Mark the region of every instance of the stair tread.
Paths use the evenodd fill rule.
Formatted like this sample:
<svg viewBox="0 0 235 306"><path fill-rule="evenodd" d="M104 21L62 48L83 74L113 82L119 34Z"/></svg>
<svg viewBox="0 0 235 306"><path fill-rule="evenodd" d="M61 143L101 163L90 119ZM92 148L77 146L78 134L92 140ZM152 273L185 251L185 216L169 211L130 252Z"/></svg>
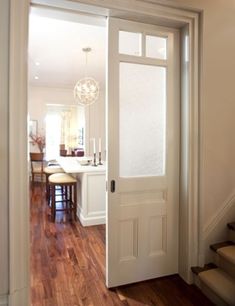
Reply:
<svg viewBox="0 0 235 306"><path fill-rule="evenodd" d="M234 245L235 245L234 242L230 241L225 241L223 242L218 243L211 245L210 244L210 249L216 252L218 251L218 249L229 246Z"/></svg>
<svg viewBox="0 0 235 306"><path fill-rule="evenodd" d="M191 267L192 272L197 275L202 272L205 271L209 270L210 269L214 269L218 267L213 263L209 263L207 264L203 267L195 266L197 267Z"/></svg>
<svg viewBox="0 0 235 306"><path fill-rule="evenodd" d="M220 255L230 262L234 264L235 264L235 245L228 245L230 246L226 246L218 249L217 252Z"/></svg>
<svg viewBox="0 0 235 306"><path fill-rule="evenodd" d="M231 222L227 224L227 227L231 230L235 231L235 222Z"/></svg>
<svg viewBox="0 0 235 306"><path fill-rule="evenodd" d="M199 273L199 278L216 294L227 303L230 305L235 305L235 280L222 270L220 268L216 268L214 269L210 269L206 271Z"/></svg>

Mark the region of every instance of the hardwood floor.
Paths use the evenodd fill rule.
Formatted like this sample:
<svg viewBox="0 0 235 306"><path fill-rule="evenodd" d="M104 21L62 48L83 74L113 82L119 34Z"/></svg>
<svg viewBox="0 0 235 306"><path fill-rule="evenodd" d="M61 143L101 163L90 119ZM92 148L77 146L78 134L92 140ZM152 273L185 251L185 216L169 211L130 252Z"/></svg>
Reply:
<svg viewBox="0 0 235 306"><path fill-rule="evenodd" d="M79 222L71 223L65 218L63 213L57 213L56 222L52 223L50 220L50 212L45 200L44 190L39 185L35 185L31 194L31 305L36 306L75 306L82 305L86 306L117 305L135 306L146 305L168 305L173 306L184 305L188 306L193 305L198 306L204 305L208 306L213 305L195 286L188 286L180 277L176 275L120 287L115 289L109 290L105 287L105 226L103 225L83 228Z"/></svg>

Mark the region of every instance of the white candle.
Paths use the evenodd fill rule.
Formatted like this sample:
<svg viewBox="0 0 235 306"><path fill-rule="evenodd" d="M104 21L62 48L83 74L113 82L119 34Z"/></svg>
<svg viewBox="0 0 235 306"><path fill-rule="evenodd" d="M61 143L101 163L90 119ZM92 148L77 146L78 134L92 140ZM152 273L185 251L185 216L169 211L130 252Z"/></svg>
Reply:
<svg viewBox="0 0 235 306"><path fill-rule="evenodd" d="M101 152L101 138L99 138L99 152Z"/></svg>
<svg viewBox="0 0 235 306"><path fill-rule="evenodd" d="M93 138L93 152L95 155L96 151L95 138Z"/></svg>

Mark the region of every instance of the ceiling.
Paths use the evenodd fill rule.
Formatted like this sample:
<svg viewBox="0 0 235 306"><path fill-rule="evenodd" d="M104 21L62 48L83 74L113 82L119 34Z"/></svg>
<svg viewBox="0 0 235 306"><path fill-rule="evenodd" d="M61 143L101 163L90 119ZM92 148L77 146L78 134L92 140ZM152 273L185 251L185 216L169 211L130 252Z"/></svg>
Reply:
<svg viewBox="0 0 235 306"><path fill-rule="evenodd" d="M101 85L105 85L105 58L106 36L105 19L100 17L95 17L53 10L49 10L37 8L32 8L30 16L29 25L29 84L36 86L58 87L69 88L73 88L77 81L85 76L87 70L87 76L95 78ZM82 48L91 46L92 50L88 55L87 68L86 65L86 57Z"/></svg>

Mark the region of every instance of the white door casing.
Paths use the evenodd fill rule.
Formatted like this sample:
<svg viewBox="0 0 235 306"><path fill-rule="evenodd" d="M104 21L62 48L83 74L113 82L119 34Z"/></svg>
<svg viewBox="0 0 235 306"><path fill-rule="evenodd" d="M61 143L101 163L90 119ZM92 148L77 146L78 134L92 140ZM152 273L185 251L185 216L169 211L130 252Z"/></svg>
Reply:
<svg viewBox="0 0 235 306"><path fill-rule="evenodd" d="M171 274L178 272L178 233L179 211L179 103L179 47L178 49L179 32L176 30L117 19L109 17L108 26L108 84L107 97L108 119L108 196L107 219L107 266L106 283L108 287L116 286ZM165 109L165 130L162 131L165 137L165 155L163 151L162 174L152 173L157 159L144 150L150 149L156 135L152 133L150 144L140 152L141 143L137 144L135 150L131 149L133 137L138 142L135 132L141 139L138 124L134 128L131 116L142 109L140 127L147 126L153 109L150 105L151 98L146 91L151 91L151 81L153 88L155 83L149 78L154 75L154 69L157 77L162 69L166 74L165 98L166 102ZM119 31L138 34L142 37L141 46L142 51L140 56L123 54L119 53ZM167 59L155 59L147 57L146 40L150 37L161 37L166 39ZM144 107L138 105L133 101L132 105L133 109L124 110L129 100L138 100L141 94L149 103L142 100L138 103L146 103ZM131 84L131 75L135 75L140 83L136 89ZM136 159L135 154L145 154L147 158L153 159L153 166L138 155ZM132 90L132 94L127 97L123 104L123 90ZM127 156L131 150L130 160L124 161L125 157L123 151L123 146ZM126 134L130 134L129 143L124 145ZM129 74L129 80L125 79L129 68L134 72ZM156 121L162 119L156 114L152 119ZM142 169L141 161L150 169ZM111 185L115 183L115 192L111 192ZM151 132L146 129L146 137L150 137ZM128 112L127 116L122 115L124 111ZM130 165L134 159L137 164ZM133 134L129 133L130 129L134 130ZM158 125L156 131L162 128ZM136 76L139 72L143 76ZM123 132L123 125L127 127ZM157 145L160 147L162 139ZM157 111L161 112L159 105ZM156 79L160 84L160 79ZM162 88L158 88L159 93Z"/></svg>
<svg viewBox="0 0 235 306"><path fill-rule="evenodd" d="M150 19L172 26L180 25L182 37L181 50L184 50L185 40L187 36L189 51L187 61L182 55L182 63L183 71L181 77L182 84L181 109L181 119L184 132L181 136L181 152L180 203L181 209L180 220L180 243L179 272L181 277L188 283L192 282L190 267L198 264L198 238L199 232L198 214L199 162L199 136L198 132L199 114L200 82L199 59L200 53L199 46L200 32L199 34L200 14L197 10L185 10L181 7L176 7L164 4L139 1L130 2L127 8L125 0L118 1L106 0L102 1L96 0L82 0L82 3L76 0L72 1L65 1L67 9L70 4L77 5L77 10L104 16L113 15L123 17L123 11L127 19L131 19L139 14L139 20L143 18L145 22ZM5 133L16 130L21 132L20 145L15 145L16 134L10 133L9 141L14 144L14 148L9 157L9 164L14 170L16 164L18 167L11 176L8 194L24 195L23 199L20 195L16 200L9 201L10 211L9 216L9 233L10 237L9 256L9 291L10 305L29 305L29 244L28 233L29 217L24 211L28 210L27 195L25 188L27 184L27 169L17 162L24 156L27 143L27 137L25 120L27 113L27 100L25 96L27 92L27 82L18 82L27 77L27 65L24 64L27 57L27 30L22 31L21 26L27 28L29 9L29 0L11 0L10 13L12 22L9 37L11 50L17 50L17 52L11 51L9 62L13 68L16 62L20 69L15 69L9 80L10 85L9 92L18 98L9 100L11 106L9 128ZM51 0L33 0L33 2L51 5ZM22 173L20 183L15 173ZM53 4L60 8L59 1ZM19 244L23 247L18 248Z"/></svg>

